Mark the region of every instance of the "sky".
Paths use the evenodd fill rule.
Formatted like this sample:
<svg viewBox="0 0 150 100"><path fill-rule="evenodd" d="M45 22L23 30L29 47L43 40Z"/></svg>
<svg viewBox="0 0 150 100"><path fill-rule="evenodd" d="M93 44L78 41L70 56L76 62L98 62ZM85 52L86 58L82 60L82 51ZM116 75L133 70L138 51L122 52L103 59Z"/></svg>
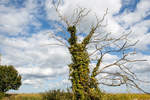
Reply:
<svg viewBox="0 0 150 100"><path fill-rule="evenodd" d="M68 79L68 72L69 74L68 66L71 62L71 57L69 53L67 48L62 46L51 46L47 44L57 43L58 42L49 36L59 31L57 25L60 24L60 21L57 14L53 8L52 1L50 0L0 0L0 53L2 56L2 60L1 64L6 65L13 65L18 71L22 77L22 85L19 90L9 92L24 93L32 93L43 92L52 89L65 89L70 86L70 82ZM92 16L96 15L101 18L108 7L108 13L106 17L107 26L105 29L106 31L119 36L123 31L132 31L132 35L128 38L134 41L139 40L138 44L134 47L139 51L135 57L148 60L145 62L135 64L134 70L141 79L145 80L149 80L150 74L150 23L150 0L87 0L69 0L63 0L60 6L61 14L66 16L69 20L70 16L75 8L80 7L90 9L93 13L87 17L85 21L81 24L80 29L82 32L84 29L84 33L87 33L89 28L88 28L91 23L95 22L95 17ZM104 91L114 93L123 92L127 92L127 90L124 86L120 87L107 87L103 86L101 87ZM115 59L116 56L110 54L105 58L107 63L112 62L113 58ZM144 84L139 85L147 91L150 91L150 88ZM138 92L140 91L134 90L129 90L132 92Z"/></svg>

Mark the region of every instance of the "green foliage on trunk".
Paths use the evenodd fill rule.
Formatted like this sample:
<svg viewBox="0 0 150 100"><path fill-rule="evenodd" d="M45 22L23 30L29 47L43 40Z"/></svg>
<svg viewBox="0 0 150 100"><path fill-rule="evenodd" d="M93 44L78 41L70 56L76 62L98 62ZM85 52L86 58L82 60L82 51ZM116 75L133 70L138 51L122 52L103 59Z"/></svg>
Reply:
<svg viewBox="0 0 150 100"><path fill-rule="evenodd" d="M72 56L72 62L69 66L70 72L70 79L72 83L72 88L74 95L73 99L76 100L99 100L101 93L101 92L98 87L97 79L93 76L90 75L89 65L90 61L89 55L86 49L86 45L87 45L90 38L90 34L86 39L88 39L83 41L85 42L81 43L77 43L76 29L75 26L69 27L68 28L68 32L70 32L70 37L68 41L70 44L69 50Z"/></svg>

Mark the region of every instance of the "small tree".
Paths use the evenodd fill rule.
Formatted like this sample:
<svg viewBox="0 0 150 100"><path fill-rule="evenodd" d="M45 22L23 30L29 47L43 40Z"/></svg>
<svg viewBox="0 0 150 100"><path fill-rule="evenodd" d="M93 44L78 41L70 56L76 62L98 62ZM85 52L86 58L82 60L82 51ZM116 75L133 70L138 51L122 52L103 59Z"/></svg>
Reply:
<svg viewBox="0 0 150 100"><path fill-rule="evenodd" d="M144 61L146 60L135 59L131 59L131 55L135 55L136 53L134 46L135 46L137 42L132 42L128 39L129 33L123 33L122 35L114 37L111 33L103 32L99 31L101 27L103 27L102 23L104 19L107 14L107 10L103 17L101 19L96 16L96 21L95 25L91 25L90 31L85 35L81 35L84 34L85 33L79 32L78 27L83 19L90 13L90 11L84 8L78 8L73 14L71 18L74 20L68 20L66 16L63 16L58 8L59 4L60 4L60 0L58 0L58 4L57 2L53 2L54 7L59 17L63 23L58 25L64 25L64 22L66 25L61 28L59 33L62 32L61 36L57 33L50 36L60 42L62 44L49 44L52 45L59 45L67 47L70 53L72 58L72 62L69 66L69 75L72 85L72 90L74 95L73 99L76 100L99 100L101 97L101 93L102 93L99 87L99 85L113 86L119 86L124 85L134 87L146 93L145 91L138 86L137 81L142 81L137 78L135 74L130 68L130 64L134 62L140 61ZM118 59L110 64L104 65L102 64L106 54L113 54L118 56ZM83 36L83 40L80 42L78 42L79 36ZM91 46L93 51L93 52L89 53L88 50ZM112 68L117 70L112 70L110 71L111 67ZM91 63L94 63L95 65L91 65ZM91 70L91 66L94 68ZM99 77L99 80L96 78Z"/></svg>
<svg viewBox="0 0 150 100"><path fill-rule="evenodd" d="M17 71L12 65L7 65L9 66L5 65L0 65L0 92L4 93L8 91L9 90L14 89L12 90L17 90L21 85L21 75L19 75Z"/></svg>

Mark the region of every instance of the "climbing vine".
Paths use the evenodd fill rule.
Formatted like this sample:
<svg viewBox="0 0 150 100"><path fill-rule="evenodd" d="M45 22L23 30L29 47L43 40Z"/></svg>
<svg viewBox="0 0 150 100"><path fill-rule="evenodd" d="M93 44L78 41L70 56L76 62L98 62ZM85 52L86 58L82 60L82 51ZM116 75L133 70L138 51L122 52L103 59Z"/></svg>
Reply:
<svg viewBox="0 0 150 100"><path fill-rule="evenodd" d="M99 96L97 97L98 99L100 95L100 91L98 87L97 80L94 75L90 76L90 73L89 66L90 60L89 55L85 47L86 47L87 42L79 43L77 43L76 28L75 26L72 26L68 27L68 33L69 31L71 36L68 41L70 44L69 50L72 56L72 62L69 66L70 72L70 79L72 83L72 88L74 95L75 93L74 98L76 100L95 100L96 96ZM88 39L84 41L88 41L89 38L85 38Z"/></svg>

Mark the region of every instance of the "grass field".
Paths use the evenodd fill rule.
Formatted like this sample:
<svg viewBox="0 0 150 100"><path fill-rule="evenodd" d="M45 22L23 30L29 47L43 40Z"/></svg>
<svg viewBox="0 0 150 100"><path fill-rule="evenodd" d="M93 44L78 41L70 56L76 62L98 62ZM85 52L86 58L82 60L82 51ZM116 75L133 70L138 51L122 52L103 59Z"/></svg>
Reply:
<svg viewBox="0 0 150 100"><path fill-rule="evenodd" d="M5 97L1 100L42 100L42 95L38 94L14 94L10 95L6 97Z"/></svg>
<svg viewBox="0 0 150 100"><path fill-rule="evenodd" d="M101 100L150 100L150 95L144 94L105 94ZM12 94L14 95L9 95L9 96L2 99L3 100L45 100L43 99L42 98L42 94ZM64 98L60 99L56 98L58 99L52 98L54 99L46 99L49 100L72 100L70 99L62 99Z"/></svg>
<svg viewBox="0 0 150 100"><path fill-rule="evenodd" d="M102 100L150 100L150 95L144 94L108 94L104 95L104 96Z"/></svg>

